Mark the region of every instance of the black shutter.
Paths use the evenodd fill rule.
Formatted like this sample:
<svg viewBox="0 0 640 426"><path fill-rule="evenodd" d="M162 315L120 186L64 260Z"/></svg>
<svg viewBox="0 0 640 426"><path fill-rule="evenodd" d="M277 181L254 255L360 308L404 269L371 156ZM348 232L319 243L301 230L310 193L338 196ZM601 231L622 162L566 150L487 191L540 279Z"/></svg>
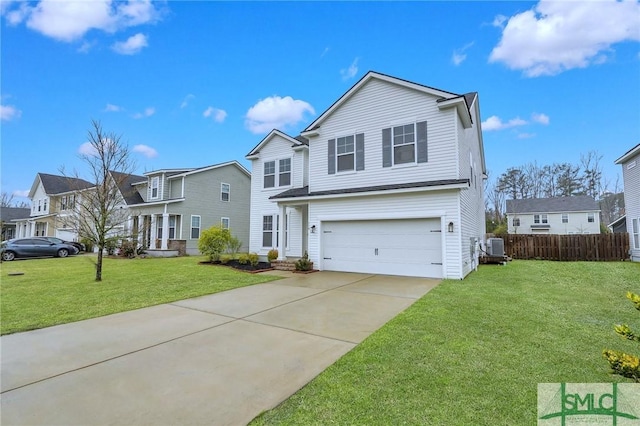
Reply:
<svg viewBox="0 0 640 426"><path fill-rule="evenodd" d="M357 171L365 169L364 148L364 135L365 134L361 133L356 135L356 147L355 145L356 169Z"/></svg>
<svg viewBox="0 0 640 426"><path fill-rule="evenodd" d="M387 128L382 130L382 149L383 167L392 167L391 154L391 128Z"/></svg>
<svg viewBox="0 0 640 426"><path fill-rule="evenodd" d="M332 139L328 141L328 174L335 174L335 148L336 144L335 143L335 139Z"/></svg>
<svg viewBox="0 0 640 426"><path fill-rule="evenodd" d="M427 141L427 121L416 123L417 143L417 162L422 163L427 162L428 158Z"/></svg>

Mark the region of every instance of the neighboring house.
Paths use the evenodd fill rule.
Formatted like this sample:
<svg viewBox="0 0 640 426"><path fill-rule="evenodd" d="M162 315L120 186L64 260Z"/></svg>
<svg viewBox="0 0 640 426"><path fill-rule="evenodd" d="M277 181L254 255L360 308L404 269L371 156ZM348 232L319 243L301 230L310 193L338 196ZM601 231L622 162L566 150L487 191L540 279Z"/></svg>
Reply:
<svg viewBox="0 0 640 426"><path fill-rule="evenodd" d="M5 207L0 207L0 221L2 225L1 234L1 239L2 241L11 239L16 237L16 224L15 220L25 218L30 215L31 209L29 208Z"/></svg>
<svg viewBox="0 0 640 426"><path fill-rule="evenodd" d="M619 218L607 226L612 233L627 233L627 228L626 215L624 215Z"/></svg>
<svg viewBox="0 0 640 426"><path fill-rule="evenodd" d="M600 234L600 209L598 204L591 196L572 196L570 197L560 197L510 200L506 200L506 213L508 224L508 233L513 234Z"/></svg>
<svg viewBox="0 0 640 426"><path fill-rule="evenodd" d="M462 279L477 266L478 247L485 235L483 180L486 176L478 93L460 95L370 71L311 124L296 138L274 129L246 156L252 163L251 214L251 235L250 250L264 256L273 248L278 249L280 259L295 259L307 252L316 269L399 275Z"/></svg>
<svg viewBox="0 0 640 426"><path fill-rule="evenodd" d="M43 173L37 173L28 196L31 201L31 210L27 216L16 220L16 237L43 236L53 236L70 241L78 241L79 238L76 231L69 226L68 216L75 214L75 203L82 192L95 185L82 179Z"/></svg>
<svg viewBox="0 0 640 426"><path fill-rule="evenodd" d="M640 144L638 144L615 161L615 164L621 164L623 171L624 195L626 215L627 231L630 237L630 258L635 261L640 261Z"/></svg>
<svg viewBox="0 0 640 426"><path fill-rule="evenodd" d="M249 234L250 193L251 177L249 171L236 161L232 161L200 168L166 169L147 172L136 181L129 184L135 191L125 196L130 213L129 228L138 230L140 243L153 249L168 250L170 240L185 240L187 254L199 254L198 241L201 231L215 225L220 225L231 230L232 234L242 241L244 250L248 250Z"/></svg>

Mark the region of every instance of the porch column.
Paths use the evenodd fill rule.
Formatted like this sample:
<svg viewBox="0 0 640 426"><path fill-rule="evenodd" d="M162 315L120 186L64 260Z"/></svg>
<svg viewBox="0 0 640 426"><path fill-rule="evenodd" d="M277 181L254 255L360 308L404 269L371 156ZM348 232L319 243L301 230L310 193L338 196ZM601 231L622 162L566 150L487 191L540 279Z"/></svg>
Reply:
<svg viewBox="0 0 640 426"><path fill-rule="evenodd" d="M142 215L138 215L137 218L137 225L136 234L138 243L143 244L144 244L144 216Z"/></svg>
<svg viewBox="0 0 640 426"><path fill-rule="evenodd" d="M151 219L151 224L150 235L149 247L156 250L157 228L156 214L152 214L150 215Z"/></svg>
<svg viewBox="0 0 640 426"><path fill-rule="evenodd" d="M287 209L285 205L280 205L280 212L278 218L279 222L278 231L278 260L285 260L286 258L285 250L286 250L285 232L286 222L286 211Z"/></svg>
<svg viewBox="0 0 640 426"><path fill-rule="evenodd" d="M134 229L133 224L133 220L134 222L133 216L129 215L128 217L127 215L127 223L125 231L125 235L127 235L127 238L130 239L132 238L134 232L133 229Z"/></svg>
<svg viewBox="0 0 640 426"><path fill-rule="evenodd" d="M169 214L165 212L162 216L162 231L163 229L161 240L161 249L163 250L167 250L168 248L169 222Z"/></svg>
<svg viewBox="0 0 640 426"><path fill-rule="evenodd" d="M36 224L36 222L29 222L29 236L31 237L35 236Z"/></svg>

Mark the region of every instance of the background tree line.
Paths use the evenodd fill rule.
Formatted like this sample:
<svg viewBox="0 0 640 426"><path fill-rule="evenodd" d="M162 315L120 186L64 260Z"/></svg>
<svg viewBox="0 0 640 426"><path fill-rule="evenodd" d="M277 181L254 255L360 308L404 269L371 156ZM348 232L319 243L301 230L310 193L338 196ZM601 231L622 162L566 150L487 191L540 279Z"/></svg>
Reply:
<svg viewBox="0 0 640 426"><path fill-rule="evenodd" d="M506 231L505 205L507 199L522 199L560 197L586 195L593 197L600 205L602 223L609 224L624 214L624 200L618 178L613 182L606 179L603 175L601 161L603 156L595 151L590 151L585 154L581 154L578 162L574 164L565 162L546 165L540 165L535 162L518 167L511 167L494 179L489 178L486 182L485 198L487 219L487 232Z"/></svg>

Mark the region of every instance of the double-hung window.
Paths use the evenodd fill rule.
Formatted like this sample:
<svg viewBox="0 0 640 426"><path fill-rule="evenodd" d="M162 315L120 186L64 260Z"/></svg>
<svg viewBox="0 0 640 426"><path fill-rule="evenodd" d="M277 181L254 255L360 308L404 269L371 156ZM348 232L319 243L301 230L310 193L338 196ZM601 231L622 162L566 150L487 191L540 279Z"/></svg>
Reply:
<svg viewBox="0 0 640 426"><path fill-rule="evenodd" d="M569 218L568 214L564 213L563 213L561 217L562 223L566 224L567 223L569 222Z"/></svg>
<svg viewBox="0 0 640 426"><path fill-rule="evenodd" d="M230 227L230 218L226 217L222 217L221 220L221 227L224 229L229 229Z"/></svg>
<svg viewBox="0 0 640 426"><path fill-rule="evenodd" d="M153 177L151 180L151 199L157 199L159 195L159 177Z"/></svg>
<svg viewBox="0 0 640 426"><path fill-rule="evenodd" d="M587 213L587 219L588 223L594 223L595 221L595 214L593 213Z"/></svg>
<svg viewBox="0 0 640 426"><path fill-rule="evenodd" d="M287 186L291 185L291 158L284 159L279 159L279 179L278 186Z"/></svg>
<svg viewBox="0 0 640 426"><path fill-rule="evenodd" d="M263 216L263 230L262 247L274 247L273 243L274 239L273 235L274 233L274 215Z"/></svg>
<svg viewBox="0 0 640 426"><path fill-rule="evenodd" d="M291 158L285 158L283 159L268 161L264 162L263 171L263 188L269 188L282 187L291 185L292 173L292 169Z"/></svg>
<svg viewBox="0 0 640 426"><path fill-rule="evenodd" d="M423 163L428 161L427 138L427 121L413 123L393 126L382 130L382 142L383 154L382 152L383 167L389 167L397 165Z"/></svg>
<svg viewBox="0 0 640 426"><path fill-rule="evenodd" d="M633 241L633 245L635 249L640 249L640 219L636 218L633 218L632 221L632 229L631 227Z"/></svg>
<svg viewBox="0 0 640 426"><path fill-rule="evenodd" d="M515 226L520 226L520 218L513 218L512 225Z"/></svg>
<svg viewBox="0 0 640 426"><path fill-rule="evenodd" d="M275 187L275 174L276 172L275 167L276 161L269 161L264 163L264 188L271 188Z"/></svg>
<svg viewBox="0 0 640 426"><path fill-rule="evenodd" d="M340 172L347 171L351 171L355 169L355 149L354 136L348 136L344 137L336 138L337 171Z"/></svg>
<svg viewBox="0 0 640 426"><path fill-rule="evenodd" d="M279 215L264 215L263 218L263 232L262 247L267 248L275 248L279 246ZM288 223L289 215L286 215L285 218L285 238L284 236L285 247L288 247Z"/></svg>
<svg viewBox="0 0 640 426"><path fill-rule="evenodd" d="M534 223L537 224L547 224L548 222L548 218L547 214L535 214L534 217Z"/></svg>
<svg viewBox="0 0 640 426"><path fill-rule="evenodd" d="M199 215L192 215L191 218L191 234L190 232L191 239L199 239L200 235L201 220L201 216Z"/></svg>
<svg viewBox="0 0 640 426"><path fill-rule="evenodd" d="M175 239L176 218L176 217L177 216L169 216L169 233L168 238L171 239Z"/></svg>
<svg viewBox="0 0 640 426"><path fill-rule="evenodd" d="M228 202L230 199L230 184L225 183L221 183L221 201Z"/></svg>

